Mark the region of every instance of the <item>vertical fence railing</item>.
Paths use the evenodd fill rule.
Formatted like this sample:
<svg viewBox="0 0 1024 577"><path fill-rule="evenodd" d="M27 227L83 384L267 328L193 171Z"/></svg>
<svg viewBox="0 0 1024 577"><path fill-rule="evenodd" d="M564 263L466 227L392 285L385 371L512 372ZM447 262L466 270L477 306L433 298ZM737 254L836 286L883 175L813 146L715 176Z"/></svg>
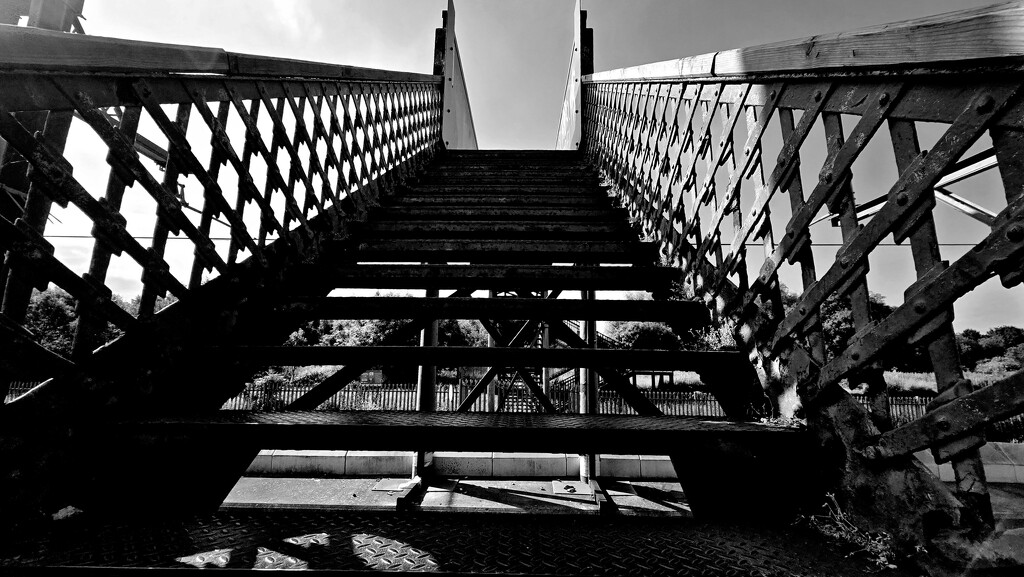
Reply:
<svg viewBox="0 0 1024 577"><path fill-rule="evenodd" d="M28 190L14 190L4 182L5 207L0 217L0 247L6 258L2 335L5 366L67 368L67 361L57 362L21 328L30 291L54 283L75 298L81 314L74 345L75 361L88 356L101 343L96 337L108 323L125 332L153 316L158 298L168 294L183 302L206 281L233 271L279 267L283 255L308 253L317 237L344 231L345 222L364 218L367 209L429 160L441 141L441 77L235 54L217 49L167 45L0 26L0 137L17 155L3 167L2 180L19 171L29 182ZM61 220L80 223L88 265L84 270L72 260L77 254L55 249L45 230L51 203L62 207ZM107 270L116 257L121 265L133 269L142 287L138 314L128 313L113 297ZM75 149L62 153L63 146L25 124L33 114L74 118ZM110 166L104 181L91 176L104 161ZM188 245L191 258L183 259L181 247ZM81 158L90 158L88 167L74 165Z"/></svg>

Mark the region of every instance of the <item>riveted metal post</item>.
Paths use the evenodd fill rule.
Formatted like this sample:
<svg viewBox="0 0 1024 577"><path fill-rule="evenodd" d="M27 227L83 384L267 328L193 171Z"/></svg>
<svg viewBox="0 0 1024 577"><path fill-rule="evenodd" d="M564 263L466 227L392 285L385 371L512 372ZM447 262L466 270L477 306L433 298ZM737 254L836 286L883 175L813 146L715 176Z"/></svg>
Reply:
<svg viewBox="0 0 1024 577"><path fill-rule="evenodd" d="M419 366L416 396L417 400L417 410L421 412L434 412L436 408L436 386L437 366ZM433 451L417 451L414 474L425 480L433 464ZM437 319L433 319L426 328L421 331L420 346L425 347L437 347L439 338L439 323ZM426 289L425 298L439 298L439 291L435 289Z"/></svg>

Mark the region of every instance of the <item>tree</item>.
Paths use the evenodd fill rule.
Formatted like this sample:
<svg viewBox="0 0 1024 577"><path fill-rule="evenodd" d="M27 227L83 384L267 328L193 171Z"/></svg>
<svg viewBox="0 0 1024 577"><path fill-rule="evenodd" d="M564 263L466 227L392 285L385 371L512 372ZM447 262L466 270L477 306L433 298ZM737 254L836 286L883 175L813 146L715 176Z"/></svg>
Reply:
<svg viewBox="0 0 1024 577"><path fill-rule="evenodd" d="M820 316L827 359L831 360L844 351L856 333L849 296L839 296L834 293L827 297L820 307ZM883 368L914 372L927 372L932 370L929 356L925 347L918 345L911 347L906 347L888 352L881 357L880 362ZM879 320L891 314L895 309L885 303L883 296L877 293L869 293L869 312L872 320ZM782 286L784 310L787 314L796 306L799 296Z"/></svg>
<svg viewBox="0 0 1024 577"><path fill-rule="evenodd" d="M29 303L25 319L24 326L34 334L38 343L50 350L65 357L70 357L77 323L76 302L72 296L58 287L52 286L41 292L35 290Z"/></svg>
<svg viewBox="0 0 1024 577"><path fill-rule="evenodd" d="M667 324L656 322L644 322L628 321L612 323L609 329L609 336L623 344L626 348L635 349L655 349L678 350L681 345L681 339Z"/></svg>

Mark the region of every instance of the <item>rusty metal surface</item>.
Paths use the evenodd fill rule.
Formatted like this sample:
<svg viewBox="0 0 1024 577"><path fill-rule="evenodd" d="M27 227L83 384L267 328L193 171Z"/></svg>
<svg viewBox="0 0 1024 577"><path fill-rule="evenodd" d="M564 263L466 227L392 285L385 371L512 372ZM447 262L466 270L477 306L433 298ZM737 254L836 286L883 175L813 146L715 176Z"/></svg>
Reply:
<svg viewBox="0 0 1024 577"><path fill-rule="evenodd" d="M847 557L851 547L830 542L811 532L787 526L762 527L710 524L684 519L611 519L586 516L544 516L349 513L306 511L233 511L169 521L144 521L133 524L69 519L46 534L9 536L0 547L0 570L7 571L26 566L120 567L303 568L314 570L376 570L495 574L758 576L794 577L827 575L839 577L869 575L875 570L862 556ZM897 576L908 574L898 569L885 574Z"/></svg>

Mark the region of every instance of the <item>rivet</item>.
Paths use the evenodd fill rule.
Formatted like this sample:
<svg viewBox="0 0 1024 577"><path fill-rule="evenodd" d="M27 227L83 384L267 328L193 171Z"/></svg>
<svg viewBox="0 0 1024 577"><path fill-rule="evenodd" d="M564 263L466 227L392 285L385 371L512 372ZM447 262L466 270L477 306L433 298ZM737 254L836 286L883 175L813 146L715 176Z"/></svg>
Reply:
<svg viewBox="0 0 1024 577"><path fill-rule="evenodd" d="M899 206L904 206L908 203L909 199L908 195L904 193L901 193L896 196L896 201Z"/></svg>
<svg viewBox="0 0 1024 577"><path fill-rule="evenodd" d="M927 310L927 305L924 301L919 301L914 304L913 308L916 313L920 314L924 314Z"/></svg>
<svg viewBox="0 0 1024 577"><path fill-rule="evenodd" d="M995 103L991 95L987 94L983 94L979 99L975 107L978 113L983 114L990 112L993 108Z"/></svg>
<svg viewBox="0 0 1024 577"><path fill-rule="evenodd" d="M823 180L827 183L831 183L833 181L834 177L833 173L830 171L826 172L823 176Z"/></svg>
<svg viewBox="0 0 1024 577"><path fill-rule="evenodd" d="M883 92L883 93L879 95L878 102L879 105L882 106L886 105L889 101L889 95L887 92Z"/></svg>
<svg viewBox="0 0 1024 577"><path fill-rule="evenodd" d="M806 314L806 308L804 307L800 307L799 310L799 314L804 315Z"/></svg>
<svg viewBox="0 0 1024 577"><path fill-rule="evenodd" d="M948 418L944 416L941 416L936 419L936 425L939 430L944 432L948 432L952 427L952 423L949 422Z"/></svg>
<svg viewBox="0 0 1024 577"><path fill-rule="evenodd" d="M1009 227L1006 233L1007 239L1015 243L1019 242L1024 241L1024 227L1018 224L1016 224Z"/></svg>
<svg viewBox="0 0 1024 577"><path fill-rule="evenodd" d="M860 353L856 352L855 352L851 354L851 359L855 361L858 361L861 357Z"/></svg>
<svg viewBox="0 0 1024 577"><path fill-rule="evenodd" d="M775 99L777 95L777 91L776 90L772 90L769 94L769 99Z"/></svg>
<svg viewBox="0 0 1024 577"><path fill-rule="evenodd" d="M848 257L844 257L840 259L840 263L841 267L845 268L849 267L850 263L849 259Z"/></svg>
<svg viewBox="0 0 1024 577"><path fill-rule="evenodd" d="M745 156L749 156L751 152L751 150L749 146L744 148L744 154Z"/></svg>
<svg viewBox="0 0 1024 577"><path fill-rule="evenodd" d="M818 102L822 100L823 94L820 90L816 90L813 96L815 102Z"/></svg>

